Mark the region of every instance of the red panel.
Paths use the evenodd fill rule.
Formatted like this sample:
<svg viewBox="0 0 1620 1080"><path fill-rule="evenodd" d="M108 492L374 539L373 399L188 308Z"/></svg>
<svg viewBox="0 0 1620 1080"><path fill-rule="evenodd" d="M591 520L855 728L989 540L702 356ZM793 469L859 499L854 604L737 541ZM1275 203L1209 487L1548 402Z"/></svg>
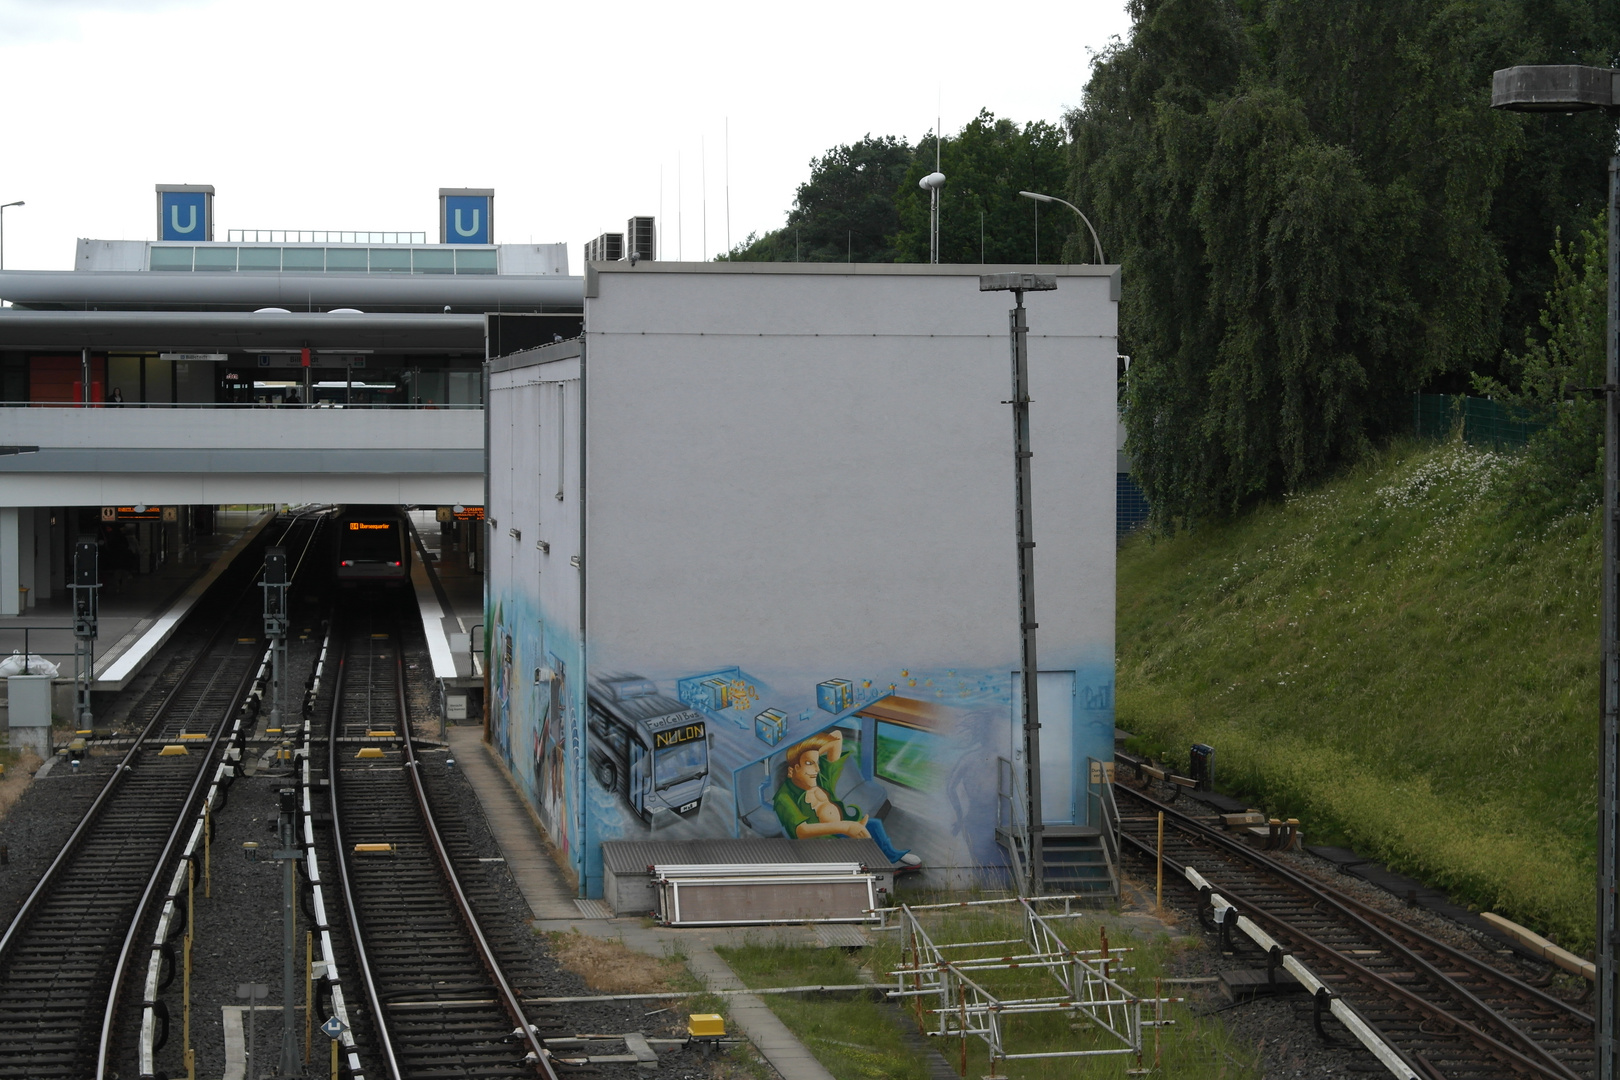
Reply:
<svg viewBox="0 0 1620 1080"><path fill-rule="evenodd" d="M80 356L35 356L30 358L30 402L76 404L82 400L82 362ZM103 401L106 360L104 356L91 356L91 402Z"/></svg>

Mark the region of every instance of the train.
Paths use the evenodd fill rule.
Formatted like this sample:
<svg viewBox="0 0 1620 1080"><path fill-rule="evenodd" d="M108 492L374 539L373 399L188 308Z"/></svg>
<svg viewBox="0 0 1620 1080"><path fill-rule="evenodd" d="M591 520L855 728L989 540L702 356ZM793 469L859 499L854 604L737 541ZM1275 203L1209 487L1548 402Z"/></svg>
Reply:
<svg viewBox="0 0 1620 1080"><path fill-rule="evenodd" d="M409 582L412 562L410 524L402 507L381 505L351 505L339 507L334 519L334 574L339 584L347 587L364 586L400 587Z"/></svg>

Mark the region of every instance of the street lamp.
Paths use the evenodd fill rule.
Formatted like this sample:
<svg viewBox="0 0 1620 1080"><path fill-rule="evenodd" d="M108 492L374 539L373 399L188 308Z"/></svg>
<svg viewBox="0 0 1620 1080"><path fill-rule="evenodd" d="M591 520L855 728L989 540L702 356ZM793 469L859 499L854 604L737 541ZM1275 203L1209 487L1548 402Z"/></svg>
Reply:
<svg viewBox="0 0 1620 1080"><path fill-rule="evenodd" d="M1091 233L1099 264L1106 262L1097 233L1091 222L1077 207L1063 199L1040 193L1029 191L1020 191L1019 195L1039 202L1058 203L1065 206L1077 214Z"/></svg>
<svg viewBox="0 0 1620 1080"><path fill-rule="evenodd" d="M1617 485L1620 481L1620 299L1620 156L1609 161L1607 366L1604 384L1600 389L1605 399L1603 554L1602 572L1600 796L1595 1035L1598 1080L1620 1080L1620 1048L1616 1042L1620 1003L1620 898L1616 897L1617 869L1620 865L1620 821L1617 817L1617 764L1620 760L1620 658L1617 654L1617 523ZM1493 73L1492 107L1521 112L1570 112L1602 109L1615 118L1620 104L1620 70L1575 65L1530 65L1498 70Z"/></svg>
<svg viewBox="0 0 1620 1080"><path fill-rule="evenodd" d="M0 271L4 268L3 258L4 242L3 222L4 220L4 210L11 207L20 207L25 205L25 202L20 200L4 204L0 204Z"/></svg>

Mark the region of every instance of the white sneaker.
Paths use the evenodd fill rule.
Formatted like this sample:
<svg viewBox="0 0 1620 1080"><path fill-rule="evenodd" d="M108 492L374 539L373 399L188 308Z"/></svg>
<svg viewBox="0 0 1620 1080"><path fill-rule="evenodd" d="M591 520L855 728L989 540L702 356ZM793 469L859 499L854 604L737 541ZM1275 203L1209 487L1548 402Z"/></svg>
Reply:
<svg viewBox="0 0 1620 1080"><path fill-rule="evenodd" d="M899 859L899 864L904 866L911 867L920 866L922 862L920 857L911 853L906 853Z"/></svg>

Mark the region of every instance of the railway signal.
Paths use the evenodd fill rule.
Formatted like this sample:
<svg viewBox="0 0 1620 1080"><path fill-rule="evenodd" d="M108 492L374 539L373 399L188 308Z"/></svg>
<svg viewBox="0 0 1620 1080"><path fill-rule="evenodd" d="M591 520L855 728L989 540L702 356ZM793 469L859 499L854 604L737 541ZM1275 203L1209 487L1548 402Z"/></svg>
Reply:
<svg viewBox="0 0 1620 1080"><path fill-rule="evenodd" d="M1620 1080L1620 861L1620 598L1617 594L1617 576L1620 572L1620 524L1615 517L1620 508L1620 155L1609 161L1608 232L1608 282L1606 376L1602 387L1584 388L1602 394L1605 402L1604 483L1601 650L1601 718L1596 957L1597 965L1595 1024L1596 1080ZM1620 70L1577 65L1529 65L1497 70L1493 75L1492 107L1511 111L1569 113L1601 109L1613 119L1620 115Z"/></svg>
<svg viewBox="0 0 1620 1080"><path fill-rule="evenodd" d="M76 714L78 730L93 727L90 685L93 678L94 642L98 635L99 554L96 539L85 536L75 542L72 587L74 613Z"/></svg>

